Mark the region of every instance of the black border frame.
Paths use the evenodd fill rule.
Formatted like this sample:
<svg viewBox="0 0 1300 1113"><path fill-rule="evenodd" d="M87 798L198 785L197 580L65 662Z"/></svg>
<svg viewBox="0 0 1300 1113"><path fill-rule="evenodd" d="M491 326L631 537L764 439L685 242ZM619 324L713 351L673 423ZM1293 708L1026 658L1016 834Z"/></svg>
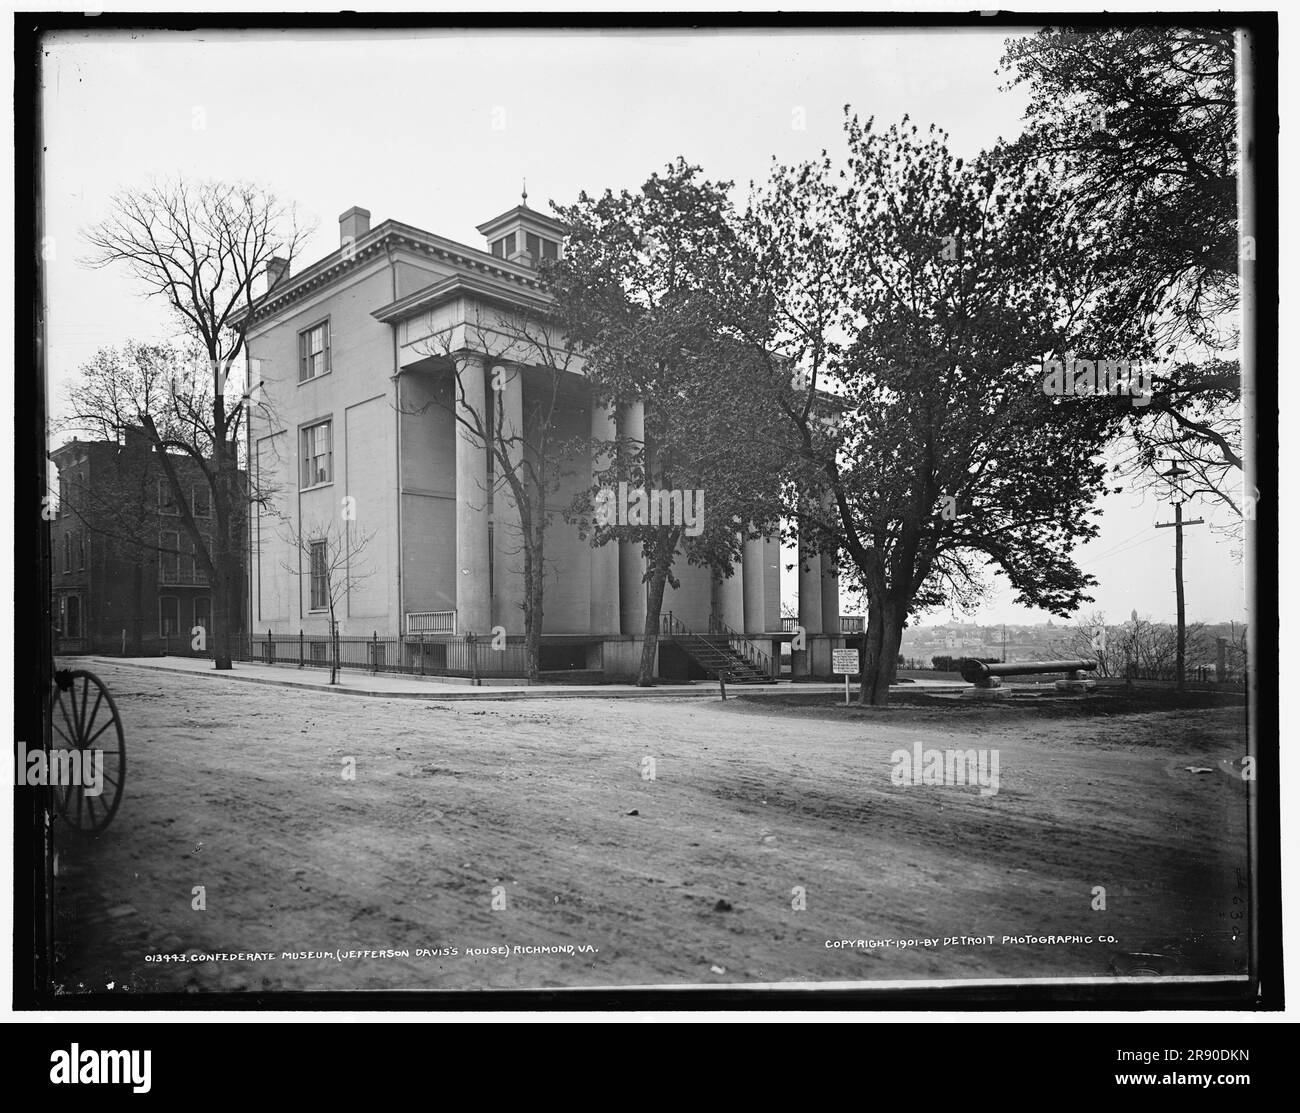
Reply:
<svg viewBox="0 0 1300 1113"><path fill-rule="evenodd" d="M414 30L695 32L701 29L786 31L890 27L962 29L1053 26L1202 25L1245 29L1256 43L1257 366L1274 372L1257 376L1258 425L1255 449L1262 495L1256 508L1257 576L1253 589L1256 615L1278 614L1278 500L1277 475L1278 261L1277 12L1040 12L558 13L213 13L153 12L100 14L18 11L14 15L15 111L15 370L15 580L49 584L50 529L43 519L35 547L29 530L45 490L45 365L40 76L41 37L48 32L305 30L337 31L410 28ZM14 1008L82 1012L94 1010L350 1011L753 1010L942 1010L963 1012L1025 1010L1277 1010L1283 1008L1277 631L1258 642L1257 787L1258 947L1254 983L1143 985L973 986L894 989L614 989L205 994L55 996L47 990L53 909L41 794L14 789ZM15 740L39 736L49 679L46 662L53 660L48 593L15 590ZM18 322L31 323L30 342ZM40 650L32 655L34 626Z"/></svg>

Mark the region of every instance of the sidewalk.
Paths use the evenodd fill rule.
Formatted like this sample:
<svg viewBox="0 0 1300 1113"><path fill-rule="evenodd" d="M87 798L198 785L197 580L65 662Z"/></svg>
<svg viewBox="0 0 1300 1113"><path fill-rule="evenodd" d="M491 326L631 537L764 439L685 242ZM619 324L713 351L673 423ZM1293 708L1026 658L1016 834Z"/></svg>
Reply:
<svg viewBox="0 0 1300 1113"><path fill-rule="evenodd" d="M719 685L714 681L662 685L646 688L623 684L591 685L535 685L502 683L480 686L447 678L376 674L341 669L337 685L329 685L329 668L304 668L237 661L232 671L215 671L210 660L182 657L125 658L92 656L77 659L78 666L99 664L198 676L211 681L257 683L343 695L419 699L434 701L593 698L626 699L667 698L720 698ZM843 693L843 683L779 681L776 685L729 685L728 695L814 694ZM967 687L964 683L918 680L899 688L956 689Z"/></svg>

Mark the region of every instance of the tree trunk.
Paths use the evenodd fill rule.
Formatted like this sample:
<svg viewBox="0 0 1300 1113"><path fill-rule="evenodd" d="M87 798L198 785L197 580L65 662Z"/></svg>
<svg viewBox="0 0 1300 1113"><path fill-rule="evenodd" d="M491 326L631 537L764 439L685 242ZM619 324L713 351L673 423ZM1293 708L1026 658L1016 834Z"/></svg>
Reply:
<svg viewBox="0 0 1300 1113"><path fill-rule="evenodd" d="M329 612L329 636L331 669L330 682L331 686L337 683L339 664L337 625L334 615L333 601L331 597Z"/></svg>
<svg viewBox="0 0 1300 1113"><path fill-rule="evenodd" d="M659 549L656 549L656 557L649 584L644 632L645 640L641 662L636 683L640 686L652 686L654 681L661 611L669 567L660 555Z"/></svg>
<svg viewBox="0 0 1300 1113"><path fill-rule="evenodd" d="M217 482L213 485L212 496L215 529L211 544L212 569L211 580L211 644L215 669L220 670L232 670L231 637L232 617L235 601L231 598L234 588L232 526L230 483L225 456L221 454L214 463L218 470Z"/></svg>
<svg viewBox="0 0 1300 1113"><path fill-rule="evenodd" d="M864 647L860 656L861 664L859 700L860 704L867 705L871 704L870 694L874 689L874 682L881 655L882 629L882 611L879 599L875 593L869 591L867 623L864 639Z"/></svg>
<svg viewBox="0 0 1300 1113"><path fill-rule="evenodd" d="M540 642L543 624L543 551L544 541L542 536L536 536L531 544L526 544L524 553L525 567L525 652L527 676L531 684L538 683L540 670Z"/></svg>
<svg viewBox="0 0 1300 1113"><path fill-rule="evenodd" d="M886 595L879 598L871 592L869 606L869 626L867 638L867 650L861 684L860 703L872 706L887 706L889 699L889 688L897 668L897 656L901 642L903 608Z"/></svg>

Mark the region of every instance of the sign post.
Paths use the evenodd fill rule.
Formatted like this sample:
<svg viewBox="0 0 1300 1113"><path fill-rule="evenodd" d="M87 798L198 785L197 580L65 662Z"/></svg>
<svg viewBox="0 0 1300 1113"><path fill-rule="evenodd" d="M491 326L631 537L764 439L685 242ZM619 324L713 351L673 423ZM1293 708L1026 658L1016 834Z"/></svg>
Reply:
<svg viewBox="0 0 1300 1113"><path fill-rule="evenodd" d="M859 655L857 649L834 649L832 653L833 673L843 673L845 678L845 703L847 707L850 702L849 677L858 672L859 664L858 659Z"/></svg>

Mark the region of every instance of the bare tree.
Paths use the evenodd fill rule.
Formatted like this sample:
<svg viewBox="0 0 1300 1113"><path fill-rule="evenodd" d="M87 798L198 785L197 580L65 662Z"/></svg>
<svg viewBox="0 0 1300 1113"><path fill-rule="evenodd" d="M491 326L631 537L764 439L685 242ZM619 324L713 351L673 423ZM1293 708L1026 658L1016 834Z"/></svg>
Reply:
<svg viewBox="0 0 1300 1113"><path fill-rule="evenodd" d="M1097 676L1104 678L1122 676L1125 660L1123 639L1117 636L1119 628L1107 626L1104 611L1098 609L1081 618L1076 624L1066 627L1062 635L1041 654L1042 659L1095 659L1097 663Z"/></svg>
<svg viewBox="0 0 1300 1113"><path fill-rule="evenodd" d="M253 185L175 180L121 192L113 199L108 217L84 233L92 251L84 262L94 268L123 264L143 287L146 296L163 300L200 358L164 375L155 351L148 349L132 392L116 386L99 374L88 375L74 395L74 417L106 432L120 432L124 422L142 427L153 445L181 512L182 522L208 574L212 588L213 657L216 669L231 669L230 631L238 603L236 573L245 489L239 477L239 435L254 393L247 385L241 392L228 382L231 370L246 352L244 335L258 285L273 259L293 260L308 232L299 226L293 208ZM196 461L210 487L214 526L210 541L201 534L187 508L179 477L168 456L172 451L186 453Z"/></svg>
<svg viewBox="0 0 1300 1113"><path fill-rule="evenodd" d="M283 560L280 565L294 577L307 578L311 609L326 608L328 612L331 671L330 684L337 684L339 664L337 617L338 608L353 590L373 574L373 568L364 563L362 556L374 534L357 531L350 520L340 519L313 522L297 529L287 525L285 541L295 550L295 561Z"/></svg>

